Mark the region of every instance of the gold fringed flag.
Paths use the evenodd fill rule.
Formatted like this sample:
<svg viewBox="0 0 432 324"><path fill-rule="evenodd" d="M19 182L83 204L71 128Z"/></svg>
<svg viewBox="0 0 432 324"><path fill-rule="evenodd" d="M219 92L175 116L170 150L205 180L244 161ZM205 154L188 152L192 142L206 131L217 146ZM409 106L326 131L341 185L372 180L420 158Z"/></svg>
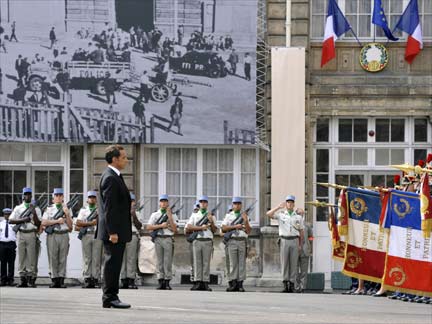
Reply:
<svg viewBox="0 0 432 324"><path fill-rule="evenodd" d="M339 235L343 236L347 235L348 231L348 221L347 206L346 190L342 189L339 196L338 203L338 231Z"/></svg>
<svg viewBox="0 0 432 324"><path fill-rule="evenodd" d="M421 222L421 228L424 238L430 238L432 230L432 199L429 184L429 177L426 171L422 177L421 185L420 200Z"/></svg>
<svg viewBox="0 0 432 324"><path fill-rule="evenodd" d="M339 235L336 217L335 215L335 211L333 206L329 206L329 211L330 211L328 223L330 233L332 240L332 257L337 260L342 261L344 260L345 244L345 242L341 241L341 239Z"/></svg>

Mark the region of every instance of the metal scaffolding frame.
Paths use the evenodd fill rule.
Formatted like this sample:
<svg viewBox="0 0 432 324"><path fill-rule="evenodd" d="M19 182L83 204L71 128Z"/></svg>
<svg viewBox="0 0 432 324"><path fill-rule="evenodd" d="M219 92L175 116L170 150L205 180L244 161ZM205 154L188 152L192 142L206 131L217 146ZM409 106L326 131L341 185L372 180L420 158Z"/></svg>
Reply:
<svg viewBox="0 0 432 324"><path fill-rule="evenodd" d="M266 94L265 90L267 82L267 75L270 56L270 46L266 43L267 31L267 11L266 0L257 0L257 39L256 62L257 79L256 84L256 140L255 142L258 147L267 151L270 151L270 145L267 133L266 108Z"/></svg>

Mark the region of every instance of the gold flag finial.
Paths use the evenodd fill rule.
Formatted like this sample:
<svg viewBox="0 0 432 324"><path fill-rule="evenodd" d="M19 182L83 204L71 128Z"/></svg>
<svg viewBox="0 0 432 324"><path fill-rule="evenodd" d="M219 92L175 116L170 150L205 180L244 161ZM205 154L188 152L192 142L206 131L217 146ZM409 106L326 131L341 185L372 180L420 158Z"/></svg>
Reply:
<svg viewBox="0 0 432 324"><path fill-rule="evenodd" d="M415 166L405 163L406 164L398 165L390 165L390 167L398 169L406 173L413 172L417 174L425 173L426 172L432 174L432 170L430 170L426 168L421 168L419 165Z"/></svg>
<svg viewBox="0 0 432 324"><path fill-rule="evenodd" d="M321 202L317 200L315 201L309 201L304 203L306 204L313 205L315 207L337 207L337 205L329 203L323 202Z"/></svg>
<svg viewBox="0 0 432 324"><path fill-rule="evenodd" d="M347 187L348 186L344 186L336 184L328 183L318 182L317 184L325 187L329 187L339 189L346 189Z"/></svg>

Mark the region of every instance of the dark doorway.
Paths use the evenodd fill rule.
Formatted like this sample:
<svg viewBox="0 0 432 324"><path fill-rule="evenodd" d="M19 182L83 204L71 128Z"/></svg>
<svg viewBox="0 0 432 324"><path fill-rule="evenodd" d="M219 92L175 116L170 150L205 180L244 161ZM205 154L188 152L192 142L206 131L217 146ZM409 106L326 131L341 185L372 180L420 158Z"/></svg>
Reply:
<svg viewBox="0 0 432 324"><path fill-rule="evenodd" d="M153 29L153 25L154 20L153 16L154 12L154 0L115 0L116 14L116 19L118 27L124 30L129 30L131 26L141 26L145 31L149 31Z"/></svg>

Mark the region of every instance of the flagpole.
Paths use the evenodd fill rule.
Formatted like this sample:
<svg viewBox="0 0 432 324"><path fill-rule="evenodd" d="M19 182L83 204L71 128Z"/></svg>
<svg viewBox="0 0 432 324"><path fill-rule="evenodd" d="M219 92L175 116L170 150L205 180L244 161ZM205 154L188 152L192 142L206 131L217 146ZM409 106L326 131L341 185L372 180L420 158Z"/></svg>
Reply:
<svg viewBox="0 0 432 324"><path fill-rule="evenodd" d="M352 26L350 29L354 36L357 41L357 42L361 48L362 47L363 47L362 43L361 43L356 34L352 28Z"/></svg>

